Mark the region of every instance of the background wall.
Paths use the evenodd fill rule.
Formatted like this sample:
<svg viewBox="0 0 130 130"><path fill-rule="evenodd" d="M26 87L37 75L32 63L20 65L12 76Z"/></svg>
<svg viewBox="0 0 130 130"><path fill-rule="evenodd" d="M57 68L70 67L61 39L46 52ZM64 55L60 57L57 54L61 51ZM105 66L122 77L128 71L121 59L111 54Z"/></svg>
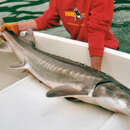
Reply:
<svg viewBox="0 0 130 130"><path fill-rule="evenodd" d="M13 22L20 21L24 20L33 19L43 14L43 11L48 8L48 2L49 0L10 0L0 0L0 17L3 17L5 22ZM114 14L112 26L111 30L115 35L118 39L120 43L119 48L119 50L124 51L128 53L130 53L130 14L130 0L115 0L114 3L115 7L114 8ZM69 37L69 34L65 31L63 27L61 25L60 29L59 27L57 28L45 31L42 31L51 34L57 35L65 37Z"/></svg>

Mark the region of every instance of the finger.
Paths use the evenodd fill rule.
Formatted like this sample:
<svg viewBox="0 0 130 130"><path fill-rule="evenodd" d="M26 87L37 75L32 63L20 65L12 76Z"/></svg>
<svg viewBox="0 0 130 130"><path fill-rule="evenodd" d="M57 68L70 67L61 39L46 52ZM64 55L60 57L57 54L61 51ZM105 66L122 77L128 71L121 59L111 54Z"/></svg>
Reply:
<svg viewBox="0 0 130 130"><path fill-rule="evenodd" d="M19 34L18 27L19 26L14 26L11 28L9 29L17 35Z"/></svg>
<svg viewBox="0 0 130 130"><path fill-rule="evenodd" d="M5 29L6 28L5 25L2 25L0 29L0 30L2 33Z"/></svg>
<svg viewBox="0 0 130 130"><path fill-rule="evenodd" d="M6 40L5 39L3 35L0 35L0 39Z"/></svg>

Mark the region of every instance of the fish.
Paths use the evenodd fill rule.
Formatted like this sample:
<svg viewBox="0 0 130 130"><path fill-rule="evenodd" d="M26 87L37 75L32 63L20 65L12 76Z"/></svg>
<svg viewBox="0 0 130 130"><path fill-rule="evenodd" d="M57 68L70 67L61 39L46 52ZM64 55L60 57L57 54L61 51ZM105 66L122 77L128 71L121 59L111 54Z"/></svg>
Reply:
<svg viewBox="0 0 130 130"><path fill-rule="evenodd" d="M6 30L0 33L5 38L5 44L3 49L1 45L4 44L4 43L0 44L0 51L4 49L8 50L12 50L13 54L14 52L18 58L20 63L14 64L9 67L11 69L18 69L27 70L46 86L50 89L47 91L46 95L48 98L57 97L57 98L64 97L71 97L76 98L81 101L100 106L106 109L114 112L123 113L129 116L130 116L130 89L122 84L114 78L101 71L98 71L84 64L79 63L63 57L51 54L47 52L39 50L35 46L36 41L32 30L27 31L28 33L23 36L17 36L10 32Z"/></svg>

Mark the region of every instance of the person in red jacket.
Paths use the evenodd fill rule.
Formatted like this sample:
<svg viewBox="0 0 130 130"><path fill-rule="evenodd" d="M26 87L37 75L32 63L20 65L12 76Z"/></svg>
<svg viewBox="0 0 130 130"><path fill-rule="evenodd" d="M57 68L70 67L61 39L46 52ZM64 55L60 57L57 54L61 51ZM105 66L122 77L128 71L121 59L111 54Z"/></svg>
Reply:
<svg viewBox="0 0 130 130"><path fill-rule="evenodd" d="M62 21L64 26L66 30L70 33L71 39L80 40L78 41L88 42L89 46L89 52L91 59L91 67L100 71L101 67L102 59L104 51L104 47L106 47L116 49L118 48L118 41L110 31L111 24L112 22L113 12L114 0L50 0L49 7L43 14L43 15L33 20L22 22L13 23L5 24L2 26L0 30L2 31L6 28L12 31L16 34L17 34L21 31L25 31L26 30L31 26L33 30L42 30L56 26L60 26L60 20Z"/></svg>

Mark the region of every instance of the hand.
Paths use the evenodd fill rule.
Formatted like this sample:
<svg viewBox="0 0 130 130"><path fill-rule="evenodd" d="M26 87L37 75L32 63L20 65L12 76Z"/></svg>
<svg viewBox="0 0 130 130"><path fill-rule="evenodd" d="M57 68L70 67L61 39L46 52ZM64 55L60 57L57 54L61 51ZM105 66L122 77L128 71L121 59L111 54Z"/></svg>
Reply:
<svg viewBox="0 0 130 130"><path fill-rule="evenodd" d="M13 32L14 34L18 35L19 34L18 23L18 22L14 23L11 23L3 24L0 29L1 32L5 30L5 29L9 29L8 30Z"/></svg>
<svg viewBox="0 0 130 130"><path fill-rule="evenodd" d="M100 56L92 56L91 59L91 66L92 68L97 70L100 71L101 71L101 69L102 57Z"/></svg>
<svg viewBox="0 0 130 130"><path fill-rule="evenodd" d="M4 36L0 34L0 39L1 39L5 40Z"/></svg>
<svg viewBox="0 0 130 130"><path fill-rule="evenodd" d="M32 30L37 30L38 28L37 29L37 25L35 21L36 20L31 20L29 21L19 22L19 31L26 31L31 27Z"/></svg>

